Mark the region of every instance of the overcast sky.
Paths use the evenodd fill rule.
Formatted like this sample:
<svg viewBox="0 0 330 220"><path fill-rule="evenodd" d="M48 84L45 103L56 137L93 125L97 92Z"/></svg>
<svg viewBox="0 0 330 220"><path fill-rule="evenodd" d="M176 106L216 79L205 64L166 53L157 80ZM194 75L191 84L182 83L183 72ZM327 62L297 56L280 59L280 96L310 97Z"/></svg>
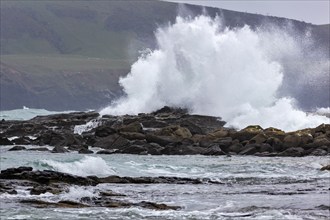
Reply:
<svg viewBox="0 0 330 220"><path fill-rule="evenodd" d="M243 0L239 1L235 0L166 0L164 1L178 2L208 6L216 7L230 10L246 12L253 13L257 13L265 15L269 15L294 19L307 22L307 23L320 24L329 24L330 22L329 14L330 8L329 0L263 0Z"/></svg>

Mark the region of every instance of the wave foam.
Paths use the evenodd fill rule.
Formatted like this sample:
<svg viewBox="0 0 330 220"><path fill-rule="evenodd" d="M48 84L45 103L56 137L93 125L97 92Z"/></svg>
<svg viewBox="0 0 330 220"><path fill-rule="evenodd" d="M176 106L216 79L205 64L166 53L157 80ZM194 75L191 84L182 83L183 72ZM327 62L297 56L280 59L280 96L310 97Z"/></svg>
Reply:
<svg viewBox="0 0 330 220"><path fill-rule="evenodd" d="M144 53L132 66L130 73L119 81L126 95L101 111L101 114L112 114L119 115L153 111L166 105L170 106L187 108L193 113L208 115L220 116L231 126L242 128L251 124L258 124L264 127L273 126L287 131L316 126L330 121L325 117L309 115L295 108L293 98L283 96L278 98L278 92L283 82L284 75L280 57L290 54L299 54L301 51L294 38L284 32L279 33L275 30L264 32L260 30L254 31L247 26L241 28L220 30L218 21L206 16L199 16L192 19L185 19L178 17L173 25L158 29L155 35L160 49Z"/></svg>
<svg viewBox="0 0 330 220"><path fill-rule="evenodd" d="M102 176L106 176L115 174L115 172L106 162L106 161L99 157L94 157L86 156L84 157L78 161L70 162L62 162L51 160L42 160L42 163L44 163L48 166L57 171L62 172L69 173L74 175L85 176L93 175Z"/></svg>

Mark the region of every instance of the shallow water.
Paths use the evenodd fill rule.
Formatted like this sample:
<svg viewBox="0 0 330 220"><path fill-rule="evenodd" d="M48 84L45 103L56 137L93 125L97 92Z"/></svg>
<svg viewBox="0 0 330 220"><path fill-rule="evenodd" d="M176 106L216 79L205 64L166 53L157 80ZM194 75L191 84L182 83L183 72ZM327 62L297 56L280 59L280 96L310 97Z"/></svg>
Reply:
<svg viewBox="0 0 330 220"><path fill-rule="evenodd" d="M330 157L278 158L266 158L247 156L228 157L220 156L209 157L205 156L148 156L126 155L96 155L86 156L75 153L57 154L41 152L29 152L25 151L13 152L7 151L9 147L3 146L1 150L1 170L9 167L28 166L41 170L47 169L60 171L85 176L90 175L105 176L109 175L130 176L171 176L197 178L210 178L221 182L223 184L204 184L198 185L184 184L101 184L95 187L70 187L66 193L55 195L48 193L37 196L31 196L26 189L22 188L17 195L2 194L0 198L1 202L0 212L3 219L329 219L329 210L322 209L321 205L330 206L330 173L319 170L321 166L329 163ZM182 210L174 211L158 211L140 208L122 208L118 209L110 208L56 209L38 209L25 205L17 203L17 198L37 198L51 201L68 200L78 201L81 197L97 195L99 191L109 190L127 195L126 197L118 198L136 202L143 201L149 201L181 206Z"/></svg>

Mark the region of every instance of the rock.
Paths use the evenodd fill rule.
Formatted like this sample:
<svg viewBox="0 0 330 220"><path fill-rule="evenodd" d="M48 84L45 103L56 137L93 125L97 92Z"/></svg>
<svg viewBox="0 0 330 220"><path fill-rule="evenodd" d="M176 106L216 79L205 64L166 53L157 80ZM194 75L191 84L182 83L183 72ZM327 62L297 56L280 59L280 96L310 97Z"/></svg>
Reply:
<svg viewBox="0 0 330 220"><path fill-rule="evenodd" d="M117 134L113 134L103 138L98 139L94 144L93 147L97 147L105 149L120 149L130 144L130 142L125 138Z"/></svg>
<svg viewBox="0 0 330 220"><path fill-rule="evenodd" d="M102 125L104 126L100 126L95 129L95 136L98 137L106 137L110 135L115 134L117 132L116 129L112 128L113 127L106 126Z"/></svg>
<svg viewBox="0 0 330 220"><path fill-rule="evenodd" d="M30 190L30 194L33 195L38 195L46 193L59 194L64 191L58 188L50 187L51 186L38 185L40 186L36 186Z"/></svg>
<svg viewBox="0 0 330 220"><path fill-rule="evenodd" d="M26 147L22 146L15 146L11 148L7 151L15 151L26 150Z"/></svg>
<svg viewBox="0 0 330 220"><path fill-rule="evenodd" d="M36 148L30 148L26 150L28 151L49 151L48 148L42 147L38 147Z"/></svg>
<svg viewBox="0 0 330 220"><path fill-rule="evenodd" d="M181 208L182 207L176 206L170 206L165 204L161 204L150 202L143 201L141 202L136 204L136 206L142 207L145 208L153 209L158 210L177 210Z"/></svg>
<svg viewBox="0 0 330 220"><path fill-rule="evenodd" d="M148 151L146 147L138 145L129 145L122 149L116 152L116 153L120 153L135 154L145 154L143 155L147 154L147 150Z"/></svg>
<svg viewBox="0 0 330 220"><path fill-rule="evenodd" d="M271 137L267 139L266 142L267 144L271 145L274 150L274 151L279 152L281 152L283 149L283 144L281 140L275 137Z"/></svg>
<svg viewBox="0 0 330 220"><path fill-rule="evenodd" d="M81 149L77 152L80 154L93 154L94 152L88 149L84 148Z"/></svg>
<svg viewBox="0 0 330 220"><path fill-rule="evenodd" d="M188 129L178 126L171 125L160 129L160 130L154 132L154 135L159 136L167 136L179 138L188 138L192 137L192 135Z"/></svg>
<svg viewBox="0 0 330 220"><path fill-rule="evenodd" d="M252 155L258 152L257 147L259 147L259 145L255 144L247 144L247 145L243 147L241 151L238 153L241 155Z"/></svg>
<svg viewBox="0 0 330 220"><path fill-rule="evenodd" d="M21 203L28 204L32 205L38 208L79 208L90 207L88 205L72 201L68 201L64 200L57 202L51 202L34 199L28 199L20 201Z"/></svg>
<svg viewBox="0 0 330 220"><path fill-rule="evenodd" d="M65 153L70 152L62 146L56 146L56 148L55 146L51 152L54 153Z"/></svg>
<svg viewBox="0 0 330 220"><path fill-rule="evenodd" d="M233 134L232 137L234 139L239 139L237 140L241 141L249 140L258 134L263 132L263 130L260 126L256 125L251 125Z"/></svg>
<svg viewBox="0 0 330 220"><path fill-rule="evenodd" d="M280 141L284 141L283 140L285 136L285 132L279 129L271 127L268 128L267 127L264 131L264 134L269 137L271 137L279 139Z"/></svg>
<svg viewBox="0 0 330 220"><path fill-rule="evenodd" d="M135 122L131 123L127 125L125 125L120 128L120 132L129 132L142 133L143 131L143 130L142 126L140 122Z"/></svg>
<svg viewBox="0 0 330 220"><path fill-rule="evenodd" d="M330 164L328 165L323 166L320 170L322 171L326 170L330 171Z"/></svg>
<svg viewBox="0 0 330 220"><path fill-rule="evenodd" d="M283 144L284 148L295 148L301 145L302 141L301 136L297 134L293 133L294 134L290 134L286 136L285 137L283 141Z"/></svg>
<svg viewBox="0 0 330 220"><path fill-rule="evenodd" d="M145 139L145 135L141 133L133 132L121 132L120 135L125 138L129 140L143 140Z"/></svg>
<svg viewBox="0 0 330 220"><path fill-rule="evenodd" d="M202 154L205 155L226 155L226 153L222 151L222 150L219 146L218 144L214 144L210 146L205 150L206 151Z"/></svg>
<svg viewBox="0 0 330 220"><path fill-rule="evenodd" d="M10 141L9 140L9 139L4 137L0 137L0 145L12 145L14 144Z"/></svg>
<svg viewBox="0 0 330 220"><path fill-rule="evenodd" d="M320 132L324 134L328 132L326 131L330 131L330 124L322 124L320 125L313 130L316 132Z"/></svg>
<svg viewBox="0 0 330 220"><path fill-rule="evenodd" d="M316 149L309 154L311 156L325 156L329 153L328 152L322 149Z"/></svg>
<svg viewBox="0 0 330 220"><path fill-rule="evenodd" d="M160 145L161 146L165 146L171 144L180 142L179 141L179 139L175 137L165 136L158 136L150 134L147 134L146 137L147 142L150 143L156 143Z"/></svg>
<svg viewBox="0 0 330 220"><path fill-rule="evenodd" d="M176 145L172 146L166 146L161 152L161 154L168 155L190 155L203 154L205 150L204 148L199 147L195 146L179 145Z"/></svg>
<svg viewBox="0 0 330 220"><path fill-rule="evenodd" d="M113 154L117 152L117 150L101 150L97 152L95 153L97 154Z"/></svg>
<svg viewBox="0 0 330 220"><path fill-rule="evenodd" d="M249 143L252 144L261 144L267 141L268 137L268 136L263 133L260 133L258 134L249 140Z"/></svg>
<svg viewBox="0 0 330 220"><path fill-rule="evenodd" d="M229 135L229 131L228 130L224 128L219 128L221 129L218 129L208 134L208 137L216 139L219 138L223 138L228 136Z"/></svg>
<svg viewBox="0 0 330 220"><path fill-rule="evenodd" d="M32 141L29 137L26 137L22 136L24 137L20 137L13 140L12 142L17 145L30 145Z"/></svg>
<svg viewBox="0 0 330 220"><path fill-rule="evenodd" d="M299 157L304 156L304 149L300 147L291 147L287 149L279 153L278 152L278 156L286 156Z"/></svg>
<svg viewBox="0 0 330 220"><path fill-rule="evenodd" d="M232 145L228 148L228 152L231 152L238 153L243 149L243 145L239 143L236 143Z"/></svg>
<svg viewBox="0 0 330 220"><path fill-rule="evenodd" d="M267 143L262 143L264 144L260 144L259 151L259 152L264 153L266 152L271 153L274 151L274 148L270 145Z"/></svg>

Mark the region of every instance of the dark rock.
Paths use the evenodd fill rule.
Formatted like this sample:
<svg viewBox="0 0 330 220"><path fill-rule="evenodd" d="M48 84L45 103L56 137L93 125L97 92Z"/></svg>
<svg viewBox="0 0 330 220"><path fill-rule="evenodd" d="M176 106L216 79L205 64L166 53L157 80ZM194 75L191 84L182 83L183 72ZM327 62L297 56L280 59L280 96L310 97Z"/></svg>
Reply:
<svg viewBox="0 0 330 220"><path fill-rule="evenodd" d="M258 152L257 148L260 146L256 144L249 144L245 146L244 146L240 152L238 153L241 155L252 155Z"/></svg>
<svg viewBox="0 0 330 220"><path fill-rule="evenodd" d="M202 154L205 155L226 155L226 153L222 151L222 150L219 146L218 144L214 144L210 146L205 150L206 151Z"/></svg>
<svg viewBox="0 0 330 220"><path fill-rule="evenodd" d="M162 128L161 129L154 132L154 135L159 136L166 136L180 138L188 138L192 137L192 135L188 129L183 127L171 125L172 126L169 126Z"/></svg>
<svg viewBox="0 0 330 220"><path fill-rule="evenodd" d="M238 139L240 142L243 141L249 140L254 137L258 134L263 132L263 130L260 126L256 125L251 125L233 134L232 137L234 139Z"/></svg>
<svg viewBox="0 0 330 220"><path fill-rule="evenodd" d="M27 148L23 146L15 146L11 148L7 151L17 151L24 150Z"/></svg>
<svg viewBox="0 0 330 220"><path fill-rule="evenodd" d="M26 150L28 151L49 151L48 148L42 147L38 147L36 148L30 148Z"/></svg>
<svg viewBox="0 0 330 220"><path fill-rule="evenodd" d="M258 134L249 140L249 143L252 144L261 144L266 142L268 138L268 136L263 133L260 133Z"/></svg>
<svg viewBox="0 0 330 220"><path fill-rule="evenodd" d="M113 128L108 126L100 126L96 128L95 132L95 136L100 137L106 137L110 135L115 134L117 132L116 129Z"/></svg>
<svg viewBox="0 0 330 220"><path fill-rule="evenodd" d="M130 144L130 142L125 138L117 134L113 134L103 138L98 139L93 146L93 147L97 147L105 149L120 149Z"/></svg>
<svg viewBox="0 0 330 220"><path fill-rule="evenodd" d="M93 154L94 152L88 149L84 148L81 149L77 152L80 154Z"/></svg>
<svg viewBox="0 0 330 220"><path fill-rule="evenodd" d="M264 144L260 144L259 151L259 152L263 153L264 152L272 153L274 150L274 148L270 145L267 143L262 143Z"/></svg>
<svg viewBox="0 0 330 220"><path fill-rule="evenodd" d="M137 206L150 209L161 210L177 210L181 208L182 207L176 206L170 206L165 204L161 204L150 202L143 201L136 204L136 206Z"/></svg>
<svg viewBox="0 0 330 220"><path fill-rule="evenodd" d="M288 135L284 138L283 143L284 148L295 148L301 145L302 141L301 136L297 134L293 134L295 133Z"/></svg>
<svg viewBox="0 0 330 220"><path fill-rule="evenodd" d="M179 142L178 138L174 137L164 136L158 136L150 134L147 134L146 137L147 142L150 143L156 143L160 145L160 146L164 146L175 143Z"/></svg>
<svg viewBox="0 0 330 220"><path fill-rule="evenodd" d="M190 155L203 154L205 151L205 149L200 147L188 145L176 145L172 146L166 146L162 151L161 149L161 154L168 155Z"/></svg>
<svg viewBox="0 0 330 220"><path fill-rule="evenodd" d="M323 171L326 170L330 171L330 163L329 165L324 166L319 170Z"/></svg>
<svg viewBox="0 0 330 220"><path fill-rule="evenodd" d="M316 149L309 154L311 156L325 156L329 153L328 152L322 149Z"/></svg>
<svg viewBox="0 0 330 220"><path fill-rule="evenodd" d="M140 122L135 122L131 123L127 125L122 126L120 129L121 132L129 132L142 133L143 131L143 130L142 126Z"/></svg>
<svg viewBox="0 0 330 220"><path fill-rule="evenodd" d="M143 146L137 145L129 145L118 151L116 152L119 153L136 154L147 154L147 148Z"/></svg>
<svg viewBox="0 0 330 220"><path fill-rule="evenodd" d="M97 154L113 154L117 152L117 150L101 150L97 152L95 153Z"/></svg>
<svg viewBox="0 0 330 220"><path fill-rule="evenodd" d="M242 150L243 146L243 145L239 143L236 143L232 145L228 148L228 152L231 152L238 153Z"/></svg>
<svg viewBox="0 0 330 220"><path fill-rule="evenodd" d="M145 139L145 135L141 133L133 132L121 132L120 135L125 138L129 140L143 140Z"/></svg>
<svg viewBox="0 0 330 220"><path fill-rule="evenodd" d="M304 149L300 147L294 148L295 147L290 147L292 148L289 148L279 153L278 152L278 156L286 156L299 157L304 156Z"/></svg>
<svg viewBox="0 0 330 220"><path fill-rule="evenodd" d="M62 146L56 146L56 148L55 146L51 152L54 153L65 153L70 152Z"/></svg>
<svg viewBox="0 0 330 220"><path fill-rule="evenodd" d="M9 140L9 139L4 137L0 137L0 145L12 145L14 144L10 141Z"/></svg>
<svg viewBox="0 0 330 220"><path fill-rule="evenodd" d="M67 201L51 202L34 199L26 199L28 200L24 200L20 201L20 203L29 204L34 206L38 208L79 208L90 207L88 205L72 201Z"/></svg>
<svg viewBox="0 0 330 220"><path fill-rule="evenodd" d="M27 145L31 144L32 140L28 137L23 137L25 136L21 137L20 137L13 140L12 142L17 145Z"/></svg>
<svg viewBox="0 0 330 220"><path fill-rule="evenodd" d="M283 150L283 144L281 140L275 137L271 137L267 139L266 143L270 145L271 145L274 150L274 151L279 152Z"/></svg>
<svg viewBox="0 0 330 220"><path fill-rule="evenodd" d="M31 195L38 195L43 194L48 192L54 194L58 194L62 192L62 191L64 191L59 188L52 187L48 186L40 185L41 186L37 186L31 189L30 192Z"/></svg>

